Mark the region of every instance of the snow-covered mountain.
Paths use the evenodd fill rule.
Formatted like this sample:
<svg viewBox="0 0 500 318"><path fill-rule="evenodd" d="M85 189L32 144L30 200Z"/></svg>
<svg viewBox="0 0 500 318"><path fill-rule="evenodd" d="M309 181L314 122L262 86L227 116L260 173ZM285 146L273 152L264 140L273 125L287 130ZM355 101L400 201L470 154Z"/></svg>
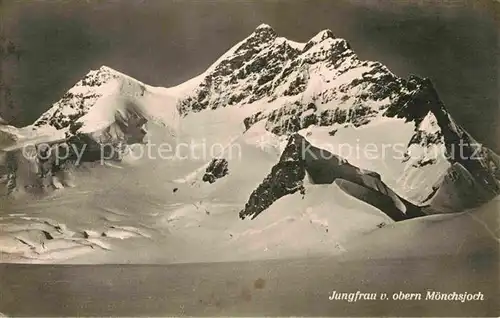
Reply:
<svg viewBox="0 0 500 318"><path fill-rule="evenodd" d="M208 249L237 249L243 254L251 254L264 245L267 251L273 245L277 255L289 255L291 249L300 254L300 246L291 246L289 241L299 233L308 237L303 248L324 251L350 237L378 229L388 223L424 216L431 213L457 212L480 205L500 193L500 158L490 150L480 145L452 119L429 79L412 76L407 79L399 78L380 63L359 59L346 40L338 38L329 30L322 31L305 43L297 43L281 37L269 25L260 25L252 34L229 50L203 73L189 81L172 88L152 87L106 66L91 71L46 112L30 126L21 128L0 126L2 145L1 165L6 195L25 198L34 193L47 195L55 188L85 189L102 203L97 187L113 193L103 205L124 206L110 198L140 193L151 199L156 210L159 205L170 204L162 213L168 213L169 217L151 220L152 224L165 223L169 231L197 240L203 237ZM83 239L104 240L117 230L136 237L138 232L127 227L98 223L97 218L84 229L69 231L82 234ZM166 160L143 153L151 146L168 145L170 150L188 144L205 149L203 156L181 156L177 153ZM127 211L127 216L143 223L144 218ZM32 145L33 156L26 156L27 145ZM89 208L81 213L101 215ZM57 197L65 197L65 189Z"/></svg>

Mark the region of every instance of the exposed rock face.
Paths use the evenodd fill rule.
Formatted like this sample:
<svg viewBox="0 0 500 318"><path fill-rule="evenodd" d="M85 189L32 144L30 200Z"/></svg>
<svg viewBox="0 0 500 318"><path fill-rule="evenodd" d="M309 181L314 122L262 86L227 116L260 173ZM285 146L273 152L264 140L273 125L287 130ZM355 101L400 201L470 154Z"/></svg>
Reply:
<svg viewBox="0 0 500 318"><path fill-rule="evenodd" d="M5 156L5 161L6 163L5 168L5 172L4 172L6 176L5 181L5 188L6 188L5 192L6 194L10 194L17 188L16 174L18 166L18 163L15 157L12 153L6 153Z"/></svg>
<svg viewBox="0 0 500 318"><path fill-rule="evenodd" d="M228 162L226 159L222 158L214 158L210 163L207 168L205 173L202 179L205 182L213 183L218 179L222 178L228 174L229 173L228 166Z"/></svg>
<svg viewBox="0 0 500 318"><path fill-rule="evenodd" d="M379 175L370 171L363 171L337 156L325 150L312 146L305 138L298 134L294 134L290 137L279 161L272 169L270 173L251 195L245 207L240 213L241 218L251 217L253 219L279 199L284 196L300 191L305 195L303 182L307 172L310 182L314 184L330 184L336 181L340 188L349 194L376 207L385 213L395 221L403 220L424 215L420 209L397 195L382 182Z"/></svg>
<svg viewBox="0 0 500 318"><path fill-rule="evenodd" d="M294 193L298 191L304 192L303 181L305 177L305 163L302 157L302 145L301 147L302 138L298 135L294 135L289 138L288 143L280 158L278 163L274 166L269 174L251 195L243 210L239 214L241 218L251 217L253 219L270 206L278 199L286 195Z"/></svg>

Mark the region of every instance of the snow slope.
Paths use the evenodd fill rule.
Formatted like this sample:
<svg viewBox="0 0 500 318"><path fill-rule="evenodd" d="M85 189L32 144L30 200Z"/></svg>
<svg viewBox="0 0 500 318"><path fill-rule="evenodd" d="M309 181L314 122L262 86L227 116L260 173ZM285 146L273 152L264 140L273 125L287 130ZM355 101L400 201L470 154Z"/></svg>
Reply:
<svg viewBox="0 0 500 318"><path fill-rule="evenodd" d="M348 252L344 255L348 259L364 259L368 257L371 259L396 257L400 259L411 258L421 258L443 256L453 256L458 257L465 255L469 257L469 262L494 262L498 255L500 240L500 197L496 197L492 201L477 208L460 213L430 216L406 221L389 225L371 235L352 240L344 246Z"/></svg>

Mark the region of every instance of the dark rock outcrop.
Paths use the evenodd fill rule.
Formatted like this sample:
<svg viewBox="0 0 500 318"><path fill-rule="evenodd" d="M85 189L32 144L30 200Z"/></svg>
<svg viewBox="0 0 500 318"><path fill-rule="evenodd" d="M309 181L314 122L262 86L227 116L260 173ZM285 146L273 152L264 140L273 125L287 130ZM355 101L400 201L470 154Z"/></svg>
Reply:
<svg viewBox="0 0 500 318"><path fill-rule="evenodd" d="M341 124L352 123L355 127L359 127L369 123L371 118L376 115L376 111L362 104L360 104L350 109L339 109L341 108L330 109L319 111L314 103L310 103L304 104L299 101L295 101L271 112L267 114L260 112L246 118L244 121L245 128L248 129L254 124L261 120L266 120L265 129L277 135L289 135L295 133L312 125L323 126L331 126L335 124Z"/></svg>
<svg viewBox="0 0 500 318"><path fill-rule="evenodd" d="M207 168L205 173L202 179L205 182L214 183L216 180L221 178L225 176L229 173L228 166L228 162L226 159L222 158L214 158L210 163Z"/></svg>
<svg viewBox="0 0 500 318"><path fill-rule="evenodd" d="M416 206L401 198L382 182L378 174L370 171L363 171L337 156L324 149L312 146L305 138L298 134L293 134L289 139L286 147L278 163L273 167L271 172L251 195L245 207L240 213L241 218L251 217L252 219L256 217L281 197L300 191L306 196L303 181L307 173L310 182L314 184L331 184L335 181L339 187L347 193L381 210L394 220L399 221L424 215L422 211Z"/></svg>
<svg viewBox="0 0 500 318"><path fill-rule="evenodd" d="M305 163L302 159L302 148L300 144L303 139L297 134L290 137L287 145L280 158L278 163L274 166L269 174L251 195L243 210L238 214L242 219L248 217L254 218L280 198L286 195L294 193L298 191L304 192L303 181L305 177Z"/></svg>

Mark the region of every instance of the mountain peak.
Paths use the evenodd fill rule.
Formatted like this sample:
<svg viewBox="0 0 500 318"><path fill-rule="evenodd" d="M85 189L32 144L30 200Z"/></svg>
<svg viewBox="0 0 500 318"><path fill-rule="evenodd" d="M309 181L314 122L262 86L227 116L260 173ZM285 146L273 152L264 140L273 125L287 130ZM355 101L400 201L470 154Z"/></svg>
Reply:
<svg viewBox="0 0 500 318"><path fill-rule="evenodd" d="M94 71L95 72L104 73L112 75L115 75L122 76L131 77L117 70L105 65L102 65L99 69Z"/></svg>
<svg viewBox="0 0 500 318"><path fill-rule="evenodd" d="M326 29L321 31L310 40L317 41L322 41L328 38L330 38L334 39L335 37L333 33L330 29Z"/></svg>
<svg viewBox="0 0 500 318"><path fill-rule="evenodd" d="M268 40L273 39L277 37L277 33L276 32L272 27L267 24L262 23L258 26L250 36L250 38L255 37L259 38L263 40Z"/></svg>
<svg viewBox="0 0 500 318"><path fill-rule="evenodd" d="M306 47L310 47L315 45L326 41L327 40L335 40L336 38L331 30L327 29L321 31L314 36L307 42ZM341 40L343 39L338 39Z"/></svg>
<svg viewBox="0 0 500 318"><path fill-rule="evenodd" d="M308 41L304 47L303 52L307 51L313 47L318 46L323 47L323 50L329 51L330 53L334 53L339 54L346 51L350 49L349 43L344 39L336 37L331 30L327 29L321 31L314 36Z"/></svg>
<svg viewBox="0 0 500 318"><path fill-rule="evenodd" d="M265 23L263 23L258 26L257 27L255 30L257 31L258 30L270 30L274 31L274 29L269 25Z"/></svg>
<svg viewBox="0 0 500 318"><path fill-rule="evenodd" d="M102 65L99 69L99 71L108 72L117 72L117 71L110 67L105 65Z"/></svg>
<svg viewBox="0 0 500 318"><path fill-rule="evenodd" d="M85 115L104 98L117 98L121 97L128 98L140 96L144 95L145 87L143 83L108 66L103 65L97 69L92 69L79 81L64 94L61 99L52 105L53 106L34 122L33 126L38 127L50 125L58 130L70 127L76 120ZM114 106L122 105L118 102L108 107L114 111ZM106 122L106 120L101 120L101 122Z"/></svg>

